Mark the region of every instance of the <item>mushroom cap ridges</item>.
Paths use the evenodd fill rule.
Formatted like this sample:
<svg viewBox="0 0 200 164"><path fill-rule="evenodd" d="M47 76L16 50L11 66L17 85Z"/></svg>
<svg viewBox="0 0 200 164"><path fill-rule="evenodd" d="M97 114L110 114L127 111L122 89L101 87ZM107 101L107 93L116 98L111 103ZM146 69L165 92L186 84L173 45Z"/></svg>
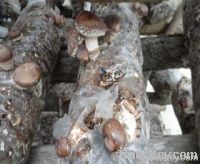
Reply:
<svg viewBox="0 0 200 164"><path fill-rule="evenodd" d="M27 88L32 87L38 83L41 77L41 72L39 67L36 63L32 62L28 62L30 63L26 63L21 65L16 68L13 74L13 81L19 86L23 88Z"/></svg>
<svg viewBox="0 0 200 164"><path fill-rule="evenodd" d="M65 137L62 137L58 139L55 144L55 150L58 157L63 158L64 158L70 155L71 151L71 144L69 140Z"/></svg>
<svg viewBox="0 0 200 164"><path fill-rule="evenodd" d="M102 134L105 139L106 139L106 143L104 144L108 144L110 145L106 145L109 150L114 151L115 151L122 148L126 145L127 141L125 129L124 128L118 120L114 118L107 120L104 125L102 130L103 130Z"/></svg>
<svg viewBox="0 0 200 164"><path fill-rule="evenodd" d="M5 46L1 44L0 45L0 62L5 62L11 59L12 57L12 53L10 49Z"/></svg>
<svg viewBox="0 0 200 164"><path fill-rule="evenodd" d="M112 15L105 17L104 22L105 20L105 23L109 29L113 31L114 32L119 32L121 30L122 22L122 18L120 16L116 15Z"/></svg>
<svg viewBox="0 0 200 164"><path fill-rule="evenodd" d="M67 36L67 46L69 55L74 56L75 56L76 52L77 51L80 39L80 35L77 30L73 27L72 27L68 29Z"/></svg>
<svg viewBox="0 0 200 164"><path fill-rule="evenodd" d="M102 18L101 18L97 16L93 13L86 11L81 11L76 18L75 23L76 28L78 32L82 35L86 37L97 37L105 35L106 30L107 32L107 27Z"/></svg>

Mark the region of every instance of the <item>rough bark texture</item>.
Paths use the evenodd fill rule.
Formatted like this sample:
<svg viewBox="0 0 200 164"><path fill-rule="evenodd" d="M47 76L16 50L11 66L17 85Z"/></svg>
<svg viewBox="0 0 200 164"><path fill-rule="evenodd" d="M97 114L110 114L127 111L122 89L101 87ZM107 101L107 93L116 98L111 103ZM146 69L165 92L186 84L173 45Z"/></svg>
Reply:
<svg viewBox="0 0 200 164"><path fill-rule="evenodd" d="M48 111L43 111L40 116L39 122L36 134L35 133L33 144L32 142L32 147L35 146L39 146L46 145L50 144L50 145L55 143L55 138L53 138L53 133L52 135L53 127L55 123L59 118L58 116L58 112L52 112L54 111L46 112Z"/></svg>
<svg viewBox="0 0 200 164"><path fill-rule="evenodd" d="M52 20L55 15L54 11L42 3L38 3L28 7L23 11L14 26L15 29L19 29L22 33L19 37L12 39L7 39L2 43L12 50L14 63L14 68L15 68L23 63L30 62L34 62L39 65L42 75L40 88L35 89L21 90L17 89L13 83L12 78L13 70L7 72L0 69L0 105L1 103L0 116L0 163L4 164L11 163L25 163L29 154L29 151L37 125L38 119L41 111L44 107L47 85L50 81L50 77L52 73L58 54L61 44L60 38L58 32L59 31Z"/></svg>
<svg viewBox="0 0 200 164"><path fill-rule="evenodd" d="M176 68L187 67L189 66L188 59L188 52L184 45L184 40L183 36L179 35L181 36L170 36L168 37L164 36L156 37L152 37L142 38L142 48L144 56L144 60L143 69L144 71L153 70L160 70L172 68Z"/></svg>
<svg viewBox="0 0 200 164"><path fill-rule="evenodd" d="M183 134L195 133L195 112L193 107L192 92L191 80L185 77L183 77L177 84L172 93L172 104L177 118L180 124Z"/></svg>
<svg viewBox="0 0 200 164"><path fill-rule="evenodd" d="M154 71L152 72L150 77L149 80L153 87L155 91L155 93L150 93L148 94L149 100L152 103L158 104L162 105L171 104L171 93L172 91L176 86L178 82L181 78L182 76L179 70L177 69L169 69L165 70L159 71Z"/></svg>
<svg viewBox="0 0 200 164"><path fill-rule="evenodd" d="M200 103L199 99L200 95L200 69L200 24L200 1L198 0L186 0L186 4L184 10L185 8L184 15L184 19L185 35L187 40L187 44L189 49L189 54L190 66L192 73L192 86L193 94L194 108L196 112L195 114L196 120L196 126L199 136L199 140L200 138ZM200 141L199 143L199 148L200 146Z"/></svg>

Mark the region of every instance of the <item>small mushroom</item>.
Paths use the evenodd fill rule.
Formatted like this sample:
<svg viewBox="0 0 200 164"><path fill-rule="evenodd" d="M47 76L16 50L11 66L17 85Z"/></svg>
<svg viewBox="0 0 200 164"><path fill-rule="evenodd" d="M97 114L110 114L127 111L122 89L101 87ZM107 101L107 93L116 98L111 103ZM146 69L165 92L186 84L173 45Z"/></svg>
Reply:
<svg viewBox="0 0 200 164"><path fill-rule="evenodd" d="M0 45L0 68L6 71L8 71L12 69L14 64L13 65L13 60L12 55L13 57L11 50L5 46L1 44Z"/></svg>
<svg viewBox="0 0 200 164"><path fill-rule="evenodd" d="M102 130L102 134L104 138L105 146L112 152L116 151L123 148L126 144L127 142L126 133L124 128L118 120L114 118L107 120L104 125Z"/></svg>
<svg viewBox="0 0 200 164"><path fill-rule="evenodd" d="M31 63L26 63L21 65L16 68L13 74L13 77L12 77L16 87L21 90L30 88L35 86L40 80L41 76L41 72L39 67L36 63L30 62Z"/></svg>
<svg viewBox="0 0 200 164"><path fill-rule="evenodd" d="M67 36L67 46L69 55L70 55L74 57L75 57L76 54L78 49L79 44L82 44L80 43L84 40L83 39L78 32L74 27L72 27L68 29Z"/></svg>
<svg viewBox="0 0 200 164"><path fill-rule="evenodd" d="M116 32L114 33L120 32L122 24L122 18L120 16L116 15L111 15L106 17L105 16L104 21L105 23L109 29L113 32Z"/></svg>
<svg viewBox="0 0 200 164"><path fill-rule="evenodd" d="M78 32L85 37L86 37L85 42L85 44L89 52L90 58L91 60L95 60L96 58L100 53L97 37L99 37L105 35L107 28L103 20L94 14L90 12L86 11L81 11L76 18L75 22L75 26Z"/></svg>
<svg viewBox="0 0 200 164"><path fill-rule="evenodd" d="M108 42L106 43L111 44L112 40L114 40L115 37L118 32L120 32L122 24L122 18L120 16L116 15L111 15L106 17L105 16L104 21L105 23L109 29L106 33L104 37L103 38L104 42Z"/></svg>
<svg viewBox="0 0 200 164"><path fill-rule="evenodd" d="M85 160L89 154L91 149L91 146L89 140L86 138L81 139L78 143L78 144L76 148L76 155L81 159Z"/></svg>
<svg viewBox="0 0 200 164"><path fill-rule="evenodd" d="M76 53L76 57L80 60L85 62L89 61L89 53L85 45L80 45L78 48L77 52Z"/></svg>
<svg viewBox="0 0 200 164"><path fill-rule="evenodd" d="M146 5L139 2L135 2L133 5L133 8L136 12L139 19L141 19L146 16L148 15L149 11L148 7Z"/></svg>
<svg viewBox="0 0 200 164"><path fill-rule="evenodd" d="M61 158L65 158L69 156L71 153L71 144L69 140L65 137L62 137L58 139L55 144L55 149L57 156Z"/></svg>

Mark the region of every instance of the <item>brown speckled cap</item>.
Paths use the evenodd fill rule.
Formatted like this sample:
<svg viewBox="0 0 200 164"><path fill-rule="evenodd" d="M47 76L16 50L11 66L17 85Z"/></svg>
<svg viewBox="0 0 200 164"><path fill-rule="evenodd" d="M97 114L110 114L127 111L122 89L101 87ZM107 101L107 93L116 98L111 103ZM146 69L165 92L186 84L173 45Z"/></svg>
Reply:
<svg viewBox="0 0 200 164"><path fill-rule="evenodd" d="M76 28L78 32L82 35L86 37L97 37L105 35L106 30L107 32L107 27L103 20L103 19L100 18L93 13L86 11L81 11L76 18L75 23Z"/></svg>
<svg viewBox="0 0 200 164"><path fill-rule="evenodd" d="M56 155L61 158L65 158L70 155L71 151L71 145L70 141L66 138L64 137L59 138L56 142L55 145L55 147Z"/></svg>
<svg viewBox="0 0 200 164"><path fill-rule="evenodd" d="M39 67L36 63L30 62L31 63L26 63L21 65L16 68L13 74L13 80L17 86L21 87L22 88L28 88L32 87L38 83L41 77L41 72Z"/></svg>
<svg viewBox="0 0 200 164"><path fill-rule="evenodd" d="M10 49L5 46L1 44L0 45L0 63L5 62L6 62L12 58L12 53Z"/></svg>

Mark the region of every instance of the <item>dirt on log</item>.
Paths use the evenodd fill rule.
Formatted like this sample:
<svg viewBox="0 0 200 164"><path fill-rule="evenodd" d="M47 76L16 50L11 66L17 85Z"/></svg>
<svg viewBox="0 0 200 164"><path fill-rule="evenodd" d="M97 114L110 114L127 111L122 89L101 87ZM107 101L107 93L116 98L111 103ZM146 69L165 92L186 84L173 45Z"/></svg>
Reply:
<svg viewBox="0 0 200 164"><path fill-rule="evenodd" d="M29 153L29 152L37 126L39 116L41 111L44 107L45 97L48 83L49 83L61 45L61 41L59 33L59 29L55 24L55 18L56 14L53 10L42 3L37 3L27 6L23 11L12 28L12 35L1 43L12 51L12 61L13 67L6 71L2 69L0 71L0 114L0 164L15 163L26 163ZM29 71L33 71L33 75L37 75L38 79L35 81L33 86L28 85L27 81L29 77ZM23 84L28 86L19 86ZM33 66L30 70L29 66Z"/></svg>

